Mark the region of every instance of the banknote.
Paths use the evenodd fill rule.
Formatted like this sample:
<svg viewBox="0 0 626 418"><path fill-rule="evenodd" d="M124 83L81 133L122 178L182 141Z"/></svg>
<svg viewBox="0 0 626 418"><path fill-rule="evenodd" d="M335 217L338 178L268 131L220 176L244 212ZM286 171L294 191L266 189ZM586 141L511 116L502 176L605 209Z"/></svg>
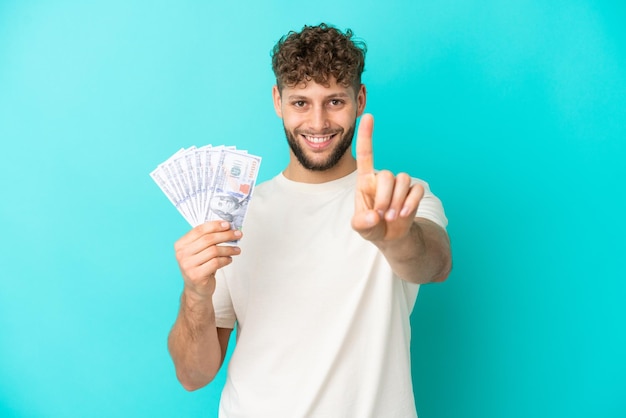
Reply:
<svg viewBox="0 0 626 418"><path fill-rule="evenodd" d="M151 177L187 222L193 227L205 222L215 220L227 220L233 229L242 229L248 205L255 186L261 162L261 157L250 154L233 146L219 146L206 145L199 147L194 146L180 149L150 172Z"/></svg>
<svg viewBox="0 0 626 418"><path fill-rule="evenodd" d="M158 165L156 169L149 174L176 208L189 223L193 223L193 218L190 206L191 202L183 195L181 186L175 170L173 160L183 154L186 150L182 149L174 154L164 162Z"/></svg>
<svg viewBox="0 0 626 418"><path fill-rule="evenodd" d="M207 216L206 221L221 219L229 221L232 229L242 229L243 222L255 183L260 163L260 158L240 151L232 150L222 150L217 168L214 176L208 208L205 212Z"/></svg>

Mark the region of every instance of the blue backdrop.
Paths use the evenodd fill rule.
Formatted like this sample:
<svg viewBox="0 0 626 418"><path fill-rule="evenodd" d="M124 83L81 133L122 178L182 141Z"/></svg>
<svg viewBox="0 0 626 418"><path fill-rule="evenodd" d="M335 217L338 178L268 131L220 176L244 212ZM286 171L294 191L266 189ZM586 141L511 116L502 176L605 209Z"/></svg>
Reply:
<svg viewBox="0 0 626 418"><path fill-rule="evenodd" d="M176 315L182 282L173 255L173 242L189 228L147 174L181 146L228 143L262 156L261 180L269 179L288 162L282 125L272 110L270 48L286 31L325 21L352 30L370 46L364 79L369 91L367 110L376 116L374 146L376 167L409 172L428 181L446 205L454 255L454 270L448 282L423 287L413 315L413 369L416 401L420 418L609 417L626 417L626 327L624 250L626 103L626 12L623 1L466 0L373 2L323 0L305 4L272 0L262 2L158 1L0 1L0 235L0 417L214 417L224 376L199 392L187 393L178 385L166 348L166 336Z"/></svg>

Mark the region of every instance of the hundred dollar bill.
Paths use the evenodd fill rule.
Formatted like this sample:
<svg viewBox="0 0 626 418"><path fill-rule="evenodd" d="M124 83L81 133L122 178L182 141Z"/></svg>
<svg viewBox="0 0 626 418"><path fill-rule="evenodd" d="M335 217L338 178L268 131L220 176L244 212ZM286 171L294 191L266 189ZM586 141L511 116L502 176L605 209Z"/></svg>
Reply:
<svg viewBox="0 0 626 418"><path fill-rule="evenodd" d="M149 174L175 207L189 223L193 223L193 217L191 209L189 207L191 202L185 198L177 178L176 172L171 169L171 164L173 159L177 158L184 153L185 149L181 149L161 164Z"/></svg>
<svg viewBox="0 0 626 418"><path fill-rule="evenodd" d="M247 153L232 146L216 146L206 145L201 147L192 146L186 149L182 148L154 169L150 175L170 201L192 227L207 221L220 219L229 221L233 229L241 229L247 208L258 174L261 158Z"/></svg>
<svg viewBox="0 0 626 418"><path fill-rule="evenodd" d="M205 222L209 210L210 201L212 193L215 176L219 167L223 150L227 149L231 150L235 150L236 148L232 146L226 146L220 145L207 150L206 163L206 175L205 179L207 183L206 186L206 192L201 203L203 217L198 221Z"/></svg>
<svg viewBox="0 0 626 418"><path fill-rule="evenodd" d="M214 180L206 221L222 219L228 221L233 229L242 229L243 223L256 181L261 160L259 157L231 149L225 149L221 151L220 159Z"/></svg>
<svg viewBox="0 0 626 418"><path fill-rule="evenodd" d="M199 195L197 201L200 213L203 213L210 196L210 192L209 192L212 181L213 175L210 165L210 153L213 148L212 145L205 145L197 149L196 153L198 160L199 167L198 168L198 181Z"/></svg>
<svg viewBox="0 0 626 418"><path fill-rule="evenodd" d="M184 153L182 157L184 165L183 170L185 173L188 184L187 188L194 214L198 217L200 213L201 209L197 203L199 196L200 190L199 186L201 174L199 172L200 168L199 159L199 154L196 147L192 146Z"/></svg>
<svg viewBox="0 0 626 418"><path fill-rule="evenodd" d="M182 153L171 160L168 168L173 175L174 184L179 187L180 192L186 205L185 206L190 212L192 219L197 219L201 216L196 207L195 203L196 195L193 177L193 168L188 164L188 160L192 159L191 154L193 154L196 148L195 146L186 150Z"/></svg>

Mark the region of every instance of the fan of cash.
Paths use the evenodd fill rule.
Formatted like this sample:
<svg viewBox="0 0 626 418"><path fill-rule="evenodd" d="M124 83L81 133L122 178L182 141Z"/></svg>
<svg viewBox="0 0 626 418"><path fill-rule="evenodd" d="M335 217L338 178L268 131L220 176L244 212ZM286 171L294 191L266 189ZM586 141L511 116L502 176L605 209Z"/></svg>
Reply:
<svg viewBox="0 0 626 418"><path fill-rule="evenodd" d="M192 227L208 221L223 219L231 223L231 229L241 229L246 212L256 181L261 161L260 157L252 155L233 146L207 146L182 148L149 174L172 203Z"/></svg>

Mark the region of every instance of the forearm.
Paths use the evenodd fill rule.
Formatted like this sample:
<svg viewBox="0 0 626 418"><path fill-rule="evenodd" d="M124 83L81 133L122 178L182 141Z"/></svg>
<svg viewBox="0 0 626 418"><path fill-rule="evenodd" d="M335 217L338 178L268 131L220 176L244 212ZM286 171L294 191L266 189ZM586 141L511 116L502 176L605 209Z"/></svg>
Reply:
<svg viewBox="0 0 626 418"><path fill-rule="evenodd" d="M211 382L221 366L223 360L222 349L216 328L214 308L211 299L205 300L197 299L188 295L183 290L178 317L169 335L168 344L169 351L175 365L177 377L185 389L190 390L198 389Z"/></svg>
<svg viewBox="0 0 626 418"><path fill-rule="evenodd" d="M433 222L422 218L416 218L406 235L396 240L388 242L375 242L391 266L394 273L404 280L418 284L443 281L448 277L452 265L449 239L445 230Z"/></svg>

